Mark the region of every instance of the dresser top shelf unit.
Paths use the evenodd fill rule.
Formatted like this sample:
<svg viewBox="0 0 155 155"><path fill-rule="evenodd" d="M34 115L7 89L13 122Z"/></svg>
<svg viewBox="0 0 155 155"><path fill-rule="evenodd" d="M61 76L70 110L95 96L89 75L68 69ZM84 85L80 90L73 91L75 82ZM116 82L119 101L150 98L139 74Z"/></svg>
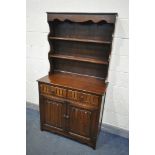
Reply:
<svg viewBox="0 0 155 155"><path fill-rule="evenodd" d="M67 87L72 85L80 89L86 90L91 92L100 93L104 93L106 87L105 80L107 78L109 65L109 60L111 52L112 43L115 24L117 13L56 13L48 12L47 18L49 26L50 32L48 36L48 39L50 46L49 56L50 68L49 74L50 82L53 83L53 81L60 83L61 86L67 85ZM101 90L99 91L97 87L99 82ZM62 83L54 79L57 78L62 80ZM84 81L85 82L81 82L80 75ZM59 73L56 71L60 71ZM62 77L64 77L65 81ZM99 81L96 83L94 82ZM92 87L91 82L93 85ZM73 74L73 76L70 75Z"/></svg>

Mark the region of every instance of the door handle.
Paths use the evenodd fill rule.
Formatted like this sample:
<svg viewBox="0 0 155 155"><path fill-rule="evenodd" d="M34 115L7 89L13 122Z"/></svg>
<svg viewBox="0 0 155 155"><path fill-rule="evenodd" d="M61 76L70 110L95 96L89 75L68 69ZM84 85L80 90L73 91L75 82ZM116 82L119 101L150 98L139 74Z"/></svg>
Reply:
<svg viewBox="0 0 155 155"><path fill-rule="evenodd" d="M68 115L64 115L64 118L68 119L70 117Z"/></svg>
<svg viewBox="0 0 155 155"><path fill-rule="evenodd" d="M67 114L66 116L67 120L69 117Z"/></svg>

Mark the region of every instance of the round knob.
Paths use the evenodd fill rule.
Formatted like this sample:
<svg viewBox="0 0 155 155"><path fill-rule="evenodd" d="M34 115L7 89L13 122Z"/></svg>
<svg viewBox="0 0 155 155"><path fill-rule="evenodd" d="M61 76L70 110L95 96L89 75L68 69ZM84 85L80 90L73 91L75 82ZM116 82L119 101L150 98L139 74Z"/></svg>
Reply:
<svg viewBox="0 0 155 155"><path fill-rule="evenodd" d="M67 114L66 116L67 120L69 117Z"/></svg>
<svg viewBox="0 0 155 155"><path fill-rule="evenodd" d="M64 113L64 118L68 119L69 117L69 115L65 115Z"/></svg>

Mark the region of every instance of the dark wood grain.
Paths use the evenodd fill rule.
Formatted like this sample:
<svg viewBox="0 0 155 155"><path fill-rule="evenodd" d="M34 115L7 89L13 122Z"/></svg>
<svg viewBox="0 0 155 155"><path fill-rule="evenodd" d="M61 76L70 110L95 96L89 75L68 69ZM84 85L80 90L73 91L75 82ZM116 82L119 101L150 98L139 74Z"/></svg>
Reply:
<svg viewBox="0 0 155 155"><path fill-rule="evenodd" d="M115 23L116 18L117 14L118 13L63 13L63 12L61 13L47 12L48 16L48 21L52 21L56 19L60 20L61 21L69 20L75 22L83 22L91 20L92 22L97 23L103 20L104 21L108 22L109 23Z"/></svg>
<svg viewBox="0 0 155 155"><path fill-rule="evenodd" d="M91 118L92 112L87 110L80 109L76 107L70 106L69 109L70 115L69 113L70 117L69 128L71 133L73 133L84 136L84 137L88 137L92 136L90 134Z"/></svg>
<svg viewBox="0 0 155 155"><path fill-rule="evenodd" d="M53 85L62 87L69 88L82 91L84 92L88 92L96 94L103 95L106 89L107 85L104 81L104 80L99 79L87 76L83 76L75 74L66 73L62 72L55 72L54 74L50 75L48 75L38 80L38 81L46 83ZM92 86L93 83L93 88Z"/></svg>
<svg viewBox="0 0 155 155"><path fill-rule="evenodd" d="M82 42L67 41L61 40L54 41L53 39L52 43L50 39L51 44L53 48L50 55L57 54L68 56L81 57L84 59L90 58L100 60L107 61L109 60L109 56L111 49L111 45L109 44L92 44L94 43L89 44Z"/></svg>
<svg viewBox="0 0 155 155"><path fill-rule="evenodd" d="M78 74L82 76L91 76L96 78L100 78L105 80L107 76L108 69L108 65L101 64L89 63L71 60L63 59L59 60L61 59L53 59L54 69L55 67L54 72L57 71L69 72L74 74L74 73Z"/></svg>
<svg viewBox="0 0 155 155"><path fill-rule="evenodd" d="M48 38L54 40L58 40L71 41L79 42L92 43L105 44L111 44L111 42L110 41L98 40L93 39L95 40L86 39L80 38L82 39L78 38L69 38L65 37L67 38L63 37L50 37Z"/></svg>
<svg viewBox="0 0 155 155"><path fill-rule="evenodd" d="M50 66L49 74L38 80L39 94L40 120L40 129L61 135L73 139L90 146L95 149L97 140L101 127L105 98L102 101L102 96L106 94L107 85L106 80L108 74L109 64L109 60L111 52L113 36L117 14L118 13L56 13L48 12L47 17L50 31L47 38L49 42L50 48L48 55Z"/></svg>
<svg viewBox="0 0 155 155"><path fill-rule="evenodd" d="M75 23L67 21L63 22L57 21L53 21L55 22L49 22L50 29L51 33L50 32L49 38L57 40L75 41L79 42L92 43L107 44L105 43L110 44L112 40L112 34L114 29L114 25L112 24L107 24L103 22L102 23L94 24L88 21L89 22L81 23Z"/></svg>
<svg viewBox="0 0 155 155"><path fill-rule="evenodd" d="M53 54L49 56L51 57L49 58L55 58L62 59L73 60L77 61L86 62L98 64L108 64L108 62L105 58L105 61L104 58L99 58L87 57L73 56L67 55L57 54Z"/></svg>

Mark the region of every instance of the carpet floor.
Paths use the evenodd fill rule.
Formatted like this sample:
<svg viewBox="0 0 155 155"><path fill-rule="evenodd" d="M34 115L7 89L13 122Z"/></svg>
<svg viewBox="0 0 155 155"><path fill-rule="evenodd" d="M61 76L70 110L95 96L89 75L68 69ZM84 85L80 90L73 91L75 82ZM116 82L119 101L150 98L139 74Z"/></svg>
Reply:
<svg viewBox="0 0 155 155"><path fill-rule="evenodd" d="M27 155L128 155L129 153L129 143L128 139L115 135L101 131L98 139L97 144L96 150L94 150L90 147L83 144L81 144L75 141L55 134L44 131L40 131L39 115L38 111L27 108L26 113L27 114L26 119L26 126L27 124L26 131L26 149Z"/></svg>

